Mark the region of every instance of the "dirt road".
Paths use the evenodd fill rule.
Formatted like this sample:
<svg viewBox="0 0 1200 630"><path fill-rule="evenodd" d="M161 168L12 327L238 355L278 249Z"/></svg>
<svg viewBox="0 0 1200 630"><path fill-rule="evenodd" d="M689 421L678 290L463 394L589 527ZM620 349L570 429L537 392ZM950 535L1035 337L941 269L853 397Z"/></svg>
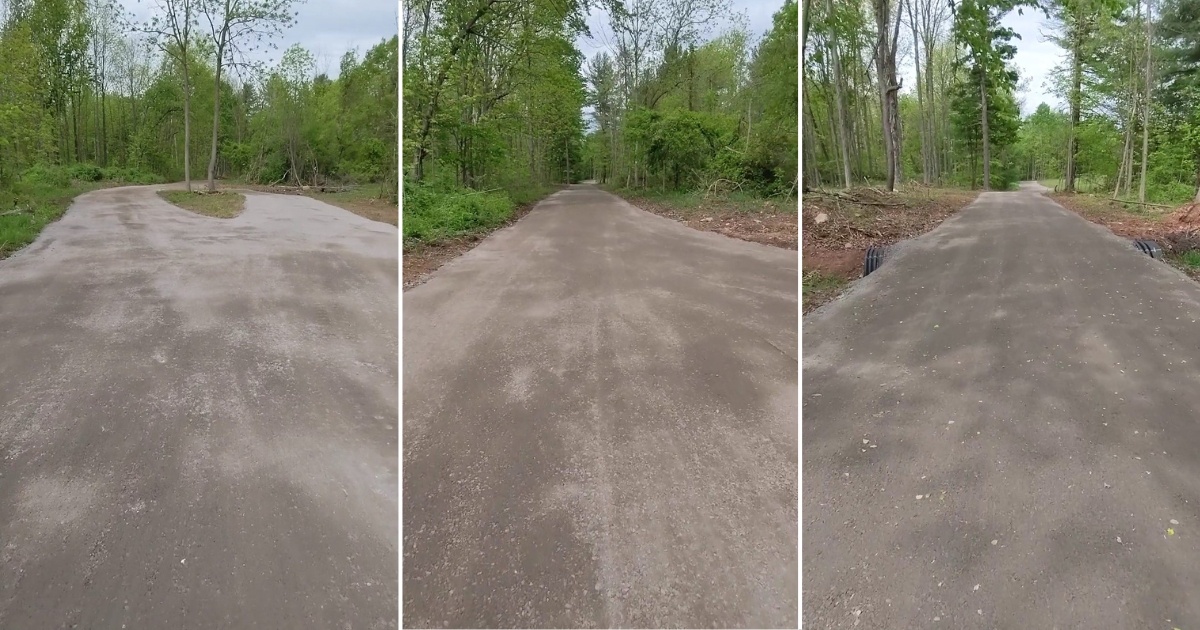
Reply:
<svg viewBox="0 0 1200 630"><path fill-rule="evenodd" d="M575 186L551 196L520 221L439 270L427 283L404 293L404 625L463 627L797 627L797 253L693 230L643 211L591 186Z"/></svg>
<svg viewBox="0 0 1200 630"><path fill-rule="evenodd" d="M969 208L905 247L894 259L803 322L803 546L804 628L1195 628L1200 622L1200 438L1197 420L1200 401L1200 286L1105 230L1050 202L1033 185L1020 192L986 193Z"/></svg>
<svg viewBox="0 0 1200 630"><path fill-rule="evenodd" d="M395 628L397 620L397 230L312 200L251 193L241 217L210 219L168 205L149 188L119 188L85 194L29 248L0 263L0 628Z"/></svg>

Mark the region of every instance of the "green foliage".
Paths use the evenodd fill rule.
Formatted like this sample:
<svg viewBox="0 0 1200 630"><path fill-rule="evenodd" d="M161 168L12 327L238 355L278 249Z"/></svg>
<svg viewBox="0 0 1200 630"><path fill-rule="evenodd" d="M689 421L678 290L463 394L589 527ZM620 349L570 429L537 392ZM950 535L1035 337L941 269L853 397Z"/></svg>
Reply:
<svg viewBox="0 0 1200 630"><path fill-rule="evenodd" d="M1021 169L1022 179L1040 180L1059 178L1065 174L1067 140L1069 132L1069 119L1066 114L1052 110L1044 103L1039 105L1036 111L1022 122L1015 147Z"/></svg>
<svg viewBox="0 0 1200 630"><path fill-rule="evenodd" d="M21 183L34 187L65 188L71 185L71 177L69 172L66 168L38 164L25 171L21 178Z"/></svg>
<svg viewBox="0 0 1200 630"><path fill-rule="evenodd" d="M98 166L91 164L75 164L68 169L71 179L84 182L96 182L103 179L103 174L101 170Z"/></svg>
<svg viewBox="0 0 1200 630"><path fill-rule="evenodd" d="M1200 250L1189 250L1183 253L1179 256L1179 260L1185 265L1193 269L1200 269Z"/></svg>
<svg viewBox="0 0 1200 630"><path fill-rule="evenodd" d="M746 159L746 177L765 194L776 194L792 187L798 179L798 163L796 150L798 129L797 109L799 102L798 6L794 0L787 0L784 5L773 17L773 26L755 53L751 66L751 82L748 87L761 104L761 119L756 133L751 131L751 147ZM752 105L756 99L750 96Z"/></svg>
<svg viewBox="0 0 1200 630"><path fill-rule="evenodd" d="M28 170L19 181L6 188L0 188L0 260L34 241L45 227L62 216L77 195L100 186L96 183L70 183L65 169L39 166Z"/></svg>
<svg viewBox="0 0 1200 630"><path fill-rule="evenodd" d="M469 190L458 187L441 187L429 184L405 181L402 224L404 243L436 243L446 239L467 235L499 226L510 219L515 208L514 202L505 192L489 193Z"/></svg>

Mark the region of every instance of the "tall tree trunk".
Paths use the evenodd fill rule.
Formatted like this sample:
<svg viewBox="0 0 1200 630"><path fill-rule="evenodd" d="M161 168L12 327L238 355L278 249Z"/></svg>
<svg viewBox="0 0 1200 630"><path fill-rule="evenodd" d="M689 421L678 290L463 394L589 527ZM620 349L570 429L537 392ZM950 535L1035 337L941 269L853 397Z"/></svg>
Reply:
<svg viewBox="0 0 1200 630"><path fill-rule="evenodd" d="M218 46L216 58L213 103L213 111L212 134L210 146L210 155L207 170L207 185L209 192L216 192L215 171L217 156L217 151L219 124L222 67L223 45Z"/></svg>
<svg viewBox="0 0 1200 630"><path fill-rule="evenodd" d="M922 180L925 185L930 185L930 143L927 130L924 94L924 88L922 79L920 49L920 40L918 33L916 16L915 3L911 0L908 5L910 23L913 39L914 65L916 73L916 88L918 103L918 115L922 168Z"/></svg>
<svg viewBox="0 0 1200 630"><path fill-rule="evenodd" d="M101 140L100 151L101 151L100 158L101 166L108 167L108 155L106 103L106 89L102 87L100 105L101 112L100 125L101 130L100 133Z"/></svg>
<svg viewBox="0 0 1200 630"><path fill-rule="evenodd" d="M843 187L848 189L851 185L851 174L849 154L849 140L846 125L845 99L844 86L841 78L840 53L837 44L836 37L831 37L830 42L832 49L833 85L835 94L838 135L837 140L842 163ZM829 17L833 16L833 0L826 0L826 6Z"/></svg>
<svg viewBox="0 0 1200 630"><path fill-rule="evenodd" d="M185 185L188 192L192 191L191 175L190 170L190 111L191 100L190 79L186 60L183 65L184 93L184 141L183 156Z"/></svg>
<svg viewBox="0 0 1200 630"><path fill-rule="evenodd" d="M894 58L889 69L889 54L893 49L889 40L890 28L890 11L889 0L874 0L874 9L877 32L875 54L880 100L881 124L886 170L886 189L892 192L895 188L897 163L896 165L894 146L896 138L893 127L892 104L892 85L894 81Z"/></svg>
<svg viewBox="0 0 1200 630"><path fill-rule="evenodd" d="M931 176L940 183L944 166L941 161L945 159L945 150L940 150L943 136L936 121L942 120L940 102L944 99L935 96L933 51L936 47L936 31L937 25L933 23L932 9L934 0L926 0L922 8L922 36L926 57L926 68L924 74L926 99L930 102L932 116L927 119L927 125L929 129L930 147L930 166L933 172Z"/></svg>
<svg viewBox="0 0 1200 630"><path fill-rule="evenodd" d="M1126 121L1126 127L1124 135L1124 142L1121 154L1122 158L1116 178L1116 182L1112 196L1113 201L1118 198L1123 184L1127 181L1126 174L1132 172L1132 165L1130 161L1132 157L1132 142L1133 128L1132 130L1134 112L1130 112L1130 114Z"/></svg>
<svg viewBox="0 0 1200 630"><path fill-rule="evenodd" d="M1067 157L1067 170L1065 180L1065 191L1074 193L1076 188L1077 154L1077 131L1080 121L1081 78L1082 72L1082 36L1083 28L1081 16L1076 15L1072 39L1072 59L1070 105L1070 121Z"/></svg>
<svg viewBox="0 0 1200 630"><path fill-rule="evenodd" d="M984 191L989 191L991 184L990 143L988 116L987 75L986 66L983 66L980 83L981 105L982 145L983 179L982 186Z"/></svg>
<svg viewBox="0 0 1200 630"><path fill-rule="evenodd" d="M1146 187L1148 156L1148 137L1150 125L1150 112L1152 100L1152 53L1153 27L1152 0L1147 0L1146 9L1146 44L1145 75L1145 100L1142 119L1143 131L1141 159L1141 168L1139 186L1139 201L1146 203ZM1198 187L1196 200L1200 202L1200 187Z"/></svg>

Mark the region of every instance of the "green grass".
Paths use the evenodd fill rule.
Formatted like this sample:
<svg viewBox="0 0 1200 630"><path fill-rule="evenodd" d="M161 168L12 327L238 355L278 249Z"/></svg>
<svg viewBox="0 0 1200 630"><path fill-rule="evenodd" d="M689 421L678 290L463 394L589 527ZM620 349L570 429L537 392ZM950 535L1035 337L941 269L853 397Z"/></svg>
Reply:
<svg viewBox="0 0 1200 630"><path fill-rule="evenodd" d="M79 195L105 186L103 182L72 183L63 188L25 185L11 190L0 191L0 260L33 242L44 228L61 217L69 207L73 199Z"/></svg>
<svg viewBox="0 0 1200 630"><path fill-rule="evenodd" d="M1190 250L1181 254L1178 258L1181 263L1182 264L1194 270L1200 270L1200 250Z"/></svg>
<svg viewBox="0 0 1200 630"><path fill-rule="evenodd" d="M40 165L30 168L16 181L6 185L0 184L0 260L33 242L45 227L63 215L77 196L96 189L129 184L145 184L161 182L161 178L131 169L100 168L93 165L81 164L68 167Z"/></svg>
<svg viewBox="0 0 1200 630"><path fill-rule="evenodd" d="M406 182L404 188L403 220L402 224L405 247L436 244L455 238L482 234L506 224L513 216L518 207L533 203L556 189L551 187L531 187L509 190L479 191Z"/></svg>
<svg viewBox="0 0 1200 630"><path fill-rule="evenodd" d="M238 216L243 210L245 203L245 197L240 193L225 191L220 191L213 193L196 191L190 192L183 190L167 190L158 192L159 196L175 206L206 216L216 218L232 218Z"/></svg>
<svg viewBox="0 0 1200 630"><path fill-rule="evenodd" d="M849 284L849 280L837 276L815 271L805 274L802 278L802 308L806 312L816 305L823 303L836 296L845 286Z"/></svg>
<svg viewBox="0 0 1200 630"><path fill-rule="evenodd" d="M803 276L802 285L802 293L807 293L813 291L823 291L838 288L846 284L846 280L837 276L825 274L821 272L812 272Z"/></svg>

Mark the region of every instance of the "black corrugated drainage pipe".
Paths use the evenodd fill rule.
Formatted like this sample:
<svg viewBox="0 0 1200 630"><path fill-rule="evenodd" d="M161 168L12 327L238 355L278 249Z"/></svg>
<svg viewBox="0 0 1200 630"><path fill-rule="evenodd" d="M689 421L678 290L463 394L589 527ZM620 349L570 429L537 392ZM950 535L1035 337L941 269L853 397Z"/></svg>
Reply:
<svg viewBox="0 0 1200 630"><path fill-rule="evenodd" d="M1148 255L1154 259L1159 260L1163 259L1163 253L1161 248L1155 241L1139 239L1134 239L1133 242L1136 248L1140 251Z"/></svg>
<svg viewBox="0 0 1200 630"><path fill-rule="evenodd" d="M863 277L867 276L876 270L882 265L885 248L876 246L870 246L866 253L864 263Z"/></svg>

